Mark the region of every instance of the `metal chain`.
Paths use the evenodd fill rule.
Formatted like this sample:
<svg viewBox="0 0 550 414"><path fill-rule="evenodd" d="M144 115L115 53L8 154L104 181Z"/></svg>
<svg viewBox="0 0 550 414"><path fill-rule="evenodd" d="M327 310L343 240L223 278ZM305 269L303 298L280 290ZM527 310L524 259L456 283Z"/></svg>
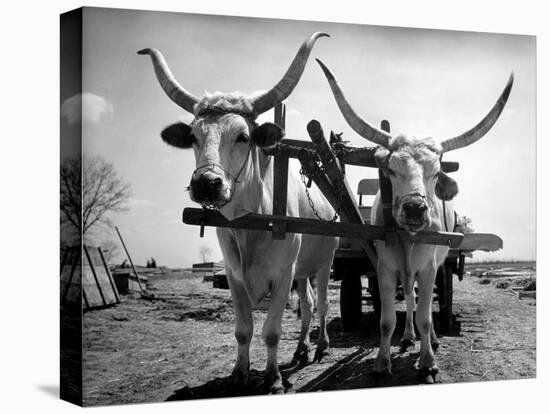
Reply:
<svg viewBox="0 0 550 414"><path fill-rule="evenodd" d="M310 182L313 176L321 174L325 174L325 167L319 165L319 158L317 153L315 150L311 150L301 147L291 145L286 143L284 144L287 148L306 152L309 159L315 161L316 169L309 176L303 168L300 169L300 173L301 179L304 185L306 194L310 207L315 215L320 221L328 223L334 223L339 218L345 189L342 182L338 185L337 198L338 207L335 211L335 214L331 219L327 220L320 216L311 197L309 192ZM345 147L345 142L341 143L331 144L332 147L339 159L340 159L343 152L357 152L366 150L363 148L353 148ZM270 151L270 155L275 155L281 152L280 146L278 146Z"/></svg>
<svg viewBox="0 0 550 414"><path fill-rule="evenodd" d="M342 206L343 194L343 186L344 185L340 184L338 193L337 191L338 206L333 217L331 219L327 220L322 217L317 210L313 201L311 198L309 190L310 181L314 175L325 174L325 169L317 164L316 163L317 167L316 171L312 172L309 177L302 167L300 170L301 179L304 185L306 194L310 207L317 218L321 221L327 223L334 223L339 217ZM308 181L305 181L307 177Z"/></svg>

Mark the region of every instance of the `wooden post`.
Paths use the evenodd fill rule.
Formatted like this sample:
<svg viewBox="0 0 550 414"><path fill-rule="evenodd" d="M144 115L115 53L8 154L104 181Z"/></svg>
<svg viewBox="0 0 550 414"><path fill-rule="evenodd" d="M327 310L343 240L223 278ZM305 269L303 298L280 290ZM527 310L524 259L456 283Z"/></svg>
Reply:
<svg viewBox="0 0 550 414"><path fill-rule="evenodd" d="M101 247L97 247L102 261L104 266L112 289L114 293L116 299L116 303L120 303L120 298L112 275L110 271L109 266L106 260Z"/></svg>
<svg viewBox="0 0 550 414"><path fill-rule="evenodd" d="M280 216L286 216L287 212L288 173L289 158L283 155L275 155L274 164L273 203L273 215ZM284 240L286 236L286 227L284 223L276 220L273 224L273 230L272 237L276 240Z"/></svg>
<svg viewBox="0 0 550 414"><path fill-rule="evenodd" d="M395 221L393 217L393 206L392 185L390 180L383 173L379 168L378 172L383 212L384 226L388 228L395 228ZM395 246L399 243L397 237L392 237L393 233L389 233L386 242L388 246ZM390 122L384 119L381 123L381 129L386 132L390 133Z"/></svg>
<svg viewBox="0 0 550 414"><path fill-rule="evenodd" d="M308 133L315 146L330 180L341 204L340 212L344 214L341 216L351 223L364 224L364 221L354 198L353 193L350 188L342 173L340 162L333 152L325 137L320 122L313 120L308 123L307 128ZM371 241L362 239L361 242L363 249L373 264L377 264L377 254Z"/></svg>
<svg viewBox="0 0 550 414"><path fill-rule="evenodd" d="M118 227L115 226L115 229L121 242L126 253L128 259L130 263L135 276L137 280L139 286L142 293L145 293L140 280L139 275L136 270L132 260L128 251L125 244L120 232L119 231Z"/></svg>
<svg viewBox="0 0 550 414"><path fill-rule="evenodd" d="M283 154L279 153L274 156L273 197L273 215L280 216L286 216L287 210L288 176L289 157ZM285 124L285 114L286 112L284 103L279 103L274 109L274 123L276 124L284 130ZM286 236L286 223L279 221L274 221L273 224L272 238L276 240L284 240Z"/></svg>

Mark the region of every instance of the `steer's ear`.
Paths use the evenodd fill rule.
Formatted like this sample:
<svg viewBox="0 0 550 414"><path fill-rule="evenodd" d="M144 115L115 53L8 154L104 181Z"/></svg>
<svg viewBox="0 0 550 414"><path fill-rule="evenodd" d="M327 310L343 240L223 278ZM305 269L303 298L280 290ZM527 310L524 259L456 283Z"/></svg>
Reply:
<svg viewBox="0 0 550 414"><path fill-rule="evenodd" d="M251 140L257 145L263 149L268 149L276 146L279 141L281 141L284 136L284 131L277 125L273 123L267 122L254 129L251 135Z"/></svg>
<svg viewBox="0 0 550 414"><path fill-rule="evenodd" d="M164 142L172 146L179 148L186 149L190 148L195 141L195 137L192 135L190 126L180 122L178 122L167 127L161 132L161 136Z"/></svg>
<svg viewBox="0 0 550 414"><path fill-rule="evenodd" d="M379 169L381 169L383 173L387 178L388 174L388 164L390 155L390 151L384 147L380 147L376 149L375 154L374 153L376 163Z"/></svg>
<svg viewBox="0 0 550 414"><path fill-rule="evenodd" d="M437 181L435 189L436 196L442 200L449 201L453 199L458 193L458 186L456 181L452 178L442 171L440 171L438 175Z"/></svg>

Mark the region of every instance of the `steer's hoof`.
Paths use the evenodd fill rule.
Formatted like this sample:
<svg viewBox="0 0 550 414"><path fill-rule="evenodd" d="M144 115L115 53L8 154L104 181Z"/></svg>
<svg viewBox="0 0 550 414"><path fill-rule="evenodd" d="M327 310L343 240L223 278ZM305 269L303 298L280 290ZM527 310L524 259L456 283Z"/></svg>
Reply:
<svg viewBox="0 0 550 414"><path fill-rule="evenodd" d="M322 358L327 356L330 355L330 351L328 347L323 349L318 347L315 353L313 362L321 362Z"/></svg>
<svg viewBox="0 0 550 414"><path fill-rule="evenodd" d="M438 341L433 341L432 343L431 341L431 346L434 353L438 350L440 346L440 342Z"/></svg>
<svg viewBox="0 0 550 414"><path fill-rule="evenodd" d="M377 357L374 363L374 374L377 376L390 375L392 374L391 367L391 361L389 357Z"/></svg>
<svg viewBox="0 0 550 414"><path fill-rule="evenodd" d="M272 394L284 394L285 392L285 390L281 380L278 380L270 386L270 389L269 393Z"/></svg>
<svg viewBox="0 0 550 414"><path fill-rule="evenodd" d="M410 339L403 338L400 342L400 353L405 353L409 348L413 348L414 350L415 345L415 341Z"/></svg>
<svg viewBox="0 0 550 414"><path fill-rule="evenodd" d="M235 370L234 370L231 375L230 382L230 386L234 388L246 388L248 385L249 375L248 377L248 372L245 373L241 371Z"/></svg>
<svg viewBox="0 0 550 414"><path fill-rule="evenodd" d="M434 367L419 369L418 373L419 377L420 380L424 383L428 384L439 383L440 381L439 370L437 366Z"/></svg>
<svg viewBox="0 0 550 414"><path fill-rule="evenodd" d="M294 353L291 364L294 365L306 365L309 361L309 353L307 349L306 350L298 351L298 350Z"/></svg>

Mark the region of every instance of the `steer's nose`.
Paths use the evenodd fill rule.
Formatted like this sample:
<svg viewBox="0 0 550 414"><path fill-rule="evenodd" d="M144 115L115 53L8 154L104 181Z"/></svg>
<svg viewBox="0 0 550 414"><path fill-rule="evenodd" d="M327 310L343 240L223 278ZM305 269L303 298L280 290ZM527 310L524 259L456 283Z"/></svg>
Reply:
<svg viewBox="0 0 550 414"><path fill-rule="evenodd" d="M222 178L218 177L208 177L204 175L200 175L197 177L192 179L190 184L190 188L193 195L196 201L203 202L212 202L217 200L219 193L223 186Z"/></svg>
<svg viewBox="0 0 550 414"><path fill-rule="evenodd" d="M426 204L422 201L411 200L404 203L403 206L403 210L405 217L409 220L423 220L424 215L428 208Z"/></svg>

